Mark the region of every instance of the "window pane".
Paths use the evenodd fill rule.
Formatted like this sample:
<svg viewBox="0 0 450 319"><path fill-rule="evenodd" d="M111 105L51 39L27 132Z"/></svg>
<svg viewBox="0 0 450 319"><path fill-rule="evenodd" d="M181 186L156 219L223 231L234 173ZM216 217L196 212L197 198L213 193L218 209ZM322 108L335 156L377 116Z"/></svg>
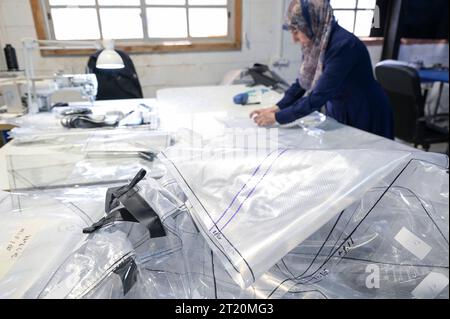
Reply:
<svg viewBox="0 0 450 319"><path fill-rule="evenodd" d="M359 0L358 3L358 8L367 9L374 9L376 5L376 0Z"/></svg>
<svg viewBox="0 0 450 319"><path fill-rule="evenodd" d="M59 6L59 5L63 6L68 5L68 6L72 6L81 5L79 6L86 5L95 5L95 0L50 0L49 3L52 6Z"/></svg>
<svg viewBox="0 0 450 319"><path fill-rule="evenodd" d="M195 6L196 5L207 5L216 6L214 5L221 6L226 6L227 4L227 0L188 0L188 4L191 5Z"/></svg>
<svg viewBox="0 0 450 319"><path fill-rule="evenodd" d="M333 9L338 9L342 8L346 9L351 8L356 8L356 0L331 0L330 3Z"/></svg>
<svg viewBox="0 0 450 319"><path fill-rule="evenodd" d="M95 9L86 8L82 9L76 8L60 8L56 9L52 9L51 12L55 35L56 40L79 40L100 39L100 34L97 19L97 14Z"/></svg>
<svg viewBox="0 0 450 319"><path fill-rule="evenodd" d="M147 8L147 17L148 31L149 37L154 38L183 38L187 37L187 20L186 9L182 8Z"/></svg>
<svg viewBox="0 0 450 319"><path fill-rule="evenodd" d="M110 39L130 39L143 38L143 32L141 16L141 9L100 9L100 13L102 28L103 38Z"/></svg>
<svg viewBox="0 0 450 319"><path fill-rule="evenodd" d="M374 11L372 10L366 10L362 11L357 11L355 30L355 35L360 36L370 36L370 32L371 30L374 13Z"/></svg>
<svg viewBox="0 0 450 319"><path fill-rule="evenodd" d="M99 5L104 5L121 6L140 6L140 0L99 0Z"/></svg>
<svg viewBox="0 0 450 319"><path fill-rule="evenodd" d="M146 4L151 5L184 5L186 4L186 0L146 0Z"/></svg>
<svg viewBox="0 0 450 319"><path fill-rule="evenodd" d="M355 17L355 13L354 11L346 10L339 10L334 12L335 17L339 24L341 26L351 32L353 32L354 23Z"/></svg>
<svg viewBox="0 0 450 319"><path fill-rule="evenodd" d="M189 9L189 19L190 35L193 37L200 37L227 36L228 32L228 12L226 8L197 8L193 9Z"/></svg>

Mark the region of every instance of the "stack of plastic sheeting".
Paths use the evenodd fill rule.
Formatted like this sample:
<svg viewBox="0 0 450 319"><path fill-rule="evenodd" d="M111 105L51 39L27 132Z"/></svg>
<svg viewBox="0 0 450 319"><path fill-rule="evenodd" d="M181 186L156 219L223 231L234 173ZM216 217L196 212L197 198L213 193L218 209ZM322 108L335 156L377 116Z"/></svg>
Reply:
<svg viewBox="0 0 450 319"><path fill-rule="evenodd" d="M37 195L26 193L18 194L0 193L0 203L2 222L0 226L0 298L78 298L89 297L89 292L105 298L122 298L126 295L132 296L134 290L142 280L135 284L139 274L134 261L135 249L144 242L148 236L147 232L131 231L133 226L126 223L92 235L83 234L82 230L90 225L104 213L104 199L107 188L97 187L78 189L85 196L81 197L70 190L51 191ZM106 289L109 294L101 293L102 289ZM51 198L56 196L59 200ZM106 283L108 287L102 285Z"/></svg>
<svg viewBox="0 0 450 319"><path fill-rule="evenodd" d="M40 148L44 147L61 148L70 148L79 152L89 153L94 152L138 152L136 151L157 152L163 150L172 144L172 138L170 133L161 131L152 131L140 128L128 128L126 129L81 130L55 133L48 132L40 134L21 137L15 139L11 142L14 147L31 147Z"/></svg>
<svg viewBox="0 0 450 319"><path fill-rule="evenodd" d="M444 167L422 160L411 159L403 166L401 171L389 176L381 183L366 193L362 200L354 204L336 217L329 223L282 259L280 266L288 278L295 280L297 286L284 297L296 298L300 296L310 296L330 298L394 298L398 299L417 298L448 298L449 294L448 286L449 266L448 260L449 244L448 240L449 204L448 167Z"/></svg>
<svg viewBox="0 0 450 319"><path fill-rule="evenodd" d="M138 113L142 110L150 110L151 118L156 120L149 124L129 126L125 125L119 125L120 129L129 128L133 128L147 130L157 130L159 125L158 108L154 99L139 100L137 99L131 99L129 100L103 101L97 101L93 104L86 102L71 103L68 107L54 107L51 112L43 112L35 114L27 114L15 118L5 119L3 121L16 127L9 134L11 138L24 138L34 136L45 135L50 133L55 134L63 134L69 132L74 132L93 131L96 129L69 129L62 126L61 120L64 116L64 112L70 111L74 111L79 108L83 109L87 109L91 111L92 116L97 117L108 116L108 114L122 114L126 117L134 113ZM111 131L116 128L110 128Z"/></svg>
<svg viewBox="0 0 450 319"><path fill-rule="evenodd" d="M395 169L410 153L390 152L370 150L292 150L286 149L242 155L239 150L200 150L196 153L183 149L168 149L161 157L189 199L189 210L200 229L233 278L242 288L246 288L289 252L338 214L359 199L372 187L384 177Z"/></svg>
<svg viewBox="0 0 450 319"><path fill-rule="evenodd" d="M8 222L1 225L0 250L1 269L0 278L0 298L108 298L214 298L219 293L232 297L256 297L257 288L243 291L235 284L211 253L182 204L172 203L164 196L169 193L156 185L155 181L150 180L139 186L153 199L152 203L164 217L163 221L168 235L162 238L150 238L148 231L139 225L124 222L112 224L90 235L82 234L81 230L91 224L100 211L97 199L85 196L84 202L92 202L88 210L81 209L80 199L74 200L73 196L55 192L38 195L22 194L17 196L1 192L0 203L3 218L8 218ZM64 204L49 198L50 195L66 199ZM13 208L13 202L20 202L21 208ZM271 289L275 286L269 282ZM282 283L280 278L276 283ZM39 203L43 204L37 209Z"/></svg>
<svg viewBox="0 0 450 319"><path fill-rule="evenodd" d="M128 129L88 131L61 133L49 133L18 138L10 142L9 155L5 156L9 184L1 186L14 190L22 190L69 187L78 187L84 185L106 184L129 180L142 167L146 167L154 178L164 175L166 169L157 161L156 154L165 149L173 143L172 135L166 132L159 132L132 128Z"/></svg>
<svg viewBox="0 0 450 319"><path fill-rule="evenodd" d="M7 270L3 265L0 286L1 297L55 298L448 298L448 259L442 257L448 255L448 181L447 168L427 161L411 159L403 163L400 170L388 174L357 201L341 212L280 259L272 267L262 274L248 288L242 289L230 275L220 255L215 254L192 217L193 213L189 208L189 198L169 175L158 181L149 178L140 182L135 188L158 214L167 233L167 237L151 238L143 226L126 222L117 222L88 235L81 234L81 229L99 218L105 189L79 190L84 194L91 194L82 199L77 191L49 190L40 195L22 195L21 211L12 207L11 194L1 193L0 205L3 216L7 213L9 222L0 226L2 234L0 256L5 257L6 244L17 232L24 228L33 232L19 258ZM54 223L45 224L34 222L31 216L36 213L42 218L51 216ZM50 196L65 204L52 200L36 209L37 204L46 196ZM35 261L43 256L54 256L50 265ZM47 245L51 238L50 250L44 250L41 244ZM67 207L80 207L85 214ZM61 240L54 240L59 231Z"/></svg>
<svg viewBox="0 0 450 319"><path fill-rule="evenodd" d="M92 157L85 154L71 153L66 152L58 154L54 153L50 155L11 155L7 156L7 166L10 189L17 191L38 191L49 189L76 188L86 186L92 186L127 182L132 179L138 169L144 168L148 170L150 176L156 177L160 177L165 174L166 170L164 166L160 163L154 162L135 154L127 156L105 154Z"/></svg>
<svg viewBox="0 0 450 319"><path fill-rule="evenodd" d="M448 249L449 200L448 158L442 155L417 152L400 145L319 117L305 118L301 130L289 129L266 135L270 148L251 147L239 148L233 144L238 132L226 132L222 137L202 141L199 147L192 147L190 138L182 138L180 146L163 152L160 156L167 167L152 175L153 164L147 160L135 158L90 157L66 152L63 156L11 155L8 160L12 190L19 194L0 193L0 213L6 222L0 224L0 298L43 298L448 298ZM106 189L126 184L142 167L151 173L134 188L157 213L166 231L166 237L151 238L147 229L138 223L115 222L87 235L81 231L103 217ZM243 132L247 140L257 140L260 129ZM346 150L343 146L350 138L352 142Z"/></svg>
<svg viewBox="0 0 450 319"><path fill-rule="evenodd" d="M449 205L448 168L432 162L410 158L402 162L399 169L388 174L358 200L335 216L300 244L279 259L275 250L285 244L284 240L265 247L272 255L275 265L256 278L255 282L245 289L241 288L229 273L228 261L223 255L214 253L211 241L199 228L200 222L194 221L196 212L189 206L190 196L183 193L176 182L165 187L187 204L170 218L165 214L165 224L178 239L179 243L171 250L167 249L163 255L158 255L141 263L141 271L153 290L152 297L187 298L399 298L448 298L448 257L448 241ZM255 250L259 248L260 242L252 245ZM267 231L263 234L268 237L272 234ZM250 237L250 229L244 235ZM198 191L197 196L201 198L202 193Z"/></svg>
<svg viewBox="0 0 450 319"><path fill-rule="evenodd" d="M86 191L83 200L68 202L63 203L43 194L13 194L1 192L0 197L0 215L2 219L0 235L0 298L38 298L40 290L44 287L54 271L63 263L68 254L80 243L85 236L80 231L100 215L94 198L89 198ZM89 209L81 208L88 205Z"/></svg>

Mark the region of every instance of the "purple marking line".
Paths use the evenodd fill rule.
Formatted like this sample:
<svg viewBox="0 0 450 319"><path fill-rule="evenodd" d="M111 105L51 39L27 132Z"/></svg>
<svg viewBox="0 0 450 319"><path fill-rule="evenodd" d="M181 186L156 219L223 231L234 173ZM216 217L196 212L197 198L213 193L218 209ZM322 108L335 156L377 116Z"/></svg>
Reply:
<svg viewBox="0 0 450 319"><path fill-rule="evenodd" d="M267 155L264 159L258 166L255 170L252 175L244 184L239 191L233 198L230 204L229 205L221 215L218 220L214 222L214 225L208 230L211 231L216 226L225 215L234 203L237 198L239 195L260 169L260 168L262 165L275 151L273 151Z"/></svg>
<svg viewBox="0 0 450 319"><path fill-rule="evenodd" d="M254 187L247 196L244 200L240 205L236 211L231 217L228 221L220 230L221 231L230 223L240 210L243 205L246 201L252 195L256 188L259 184L269 172L271 169L273 165L284 153L288 151L288 149L285 149L279 154L278 155L271 164L265 173Z"/></svg>

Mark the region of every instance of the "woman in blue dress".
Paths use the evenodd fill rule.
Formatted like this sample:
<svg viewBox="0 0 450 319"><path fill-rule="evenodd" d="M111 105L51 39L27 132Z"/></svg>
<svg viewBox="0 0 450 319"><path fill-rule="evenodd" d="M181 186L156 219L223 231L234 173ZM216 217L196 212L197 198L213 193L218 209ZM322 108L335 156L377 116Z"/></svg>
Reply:
<svg viewBox="0 0 450 319"><path fill-rule="evenodd" d="M294 42L301 44L303 56L302 62L297 80L286 92L284 97L275 107L253 111L250 115L259 126L270 126L276 123L287 124L320 109L325 105L327 115L344 124L391 139L394 139L394 128L393 111L388 99L383 90L374 77L372 65L368 51L364 44L355 36L338 25L334 18L333 11L328 0L293 0L288 8L287 21L283 28L291 31Z"/></svg>

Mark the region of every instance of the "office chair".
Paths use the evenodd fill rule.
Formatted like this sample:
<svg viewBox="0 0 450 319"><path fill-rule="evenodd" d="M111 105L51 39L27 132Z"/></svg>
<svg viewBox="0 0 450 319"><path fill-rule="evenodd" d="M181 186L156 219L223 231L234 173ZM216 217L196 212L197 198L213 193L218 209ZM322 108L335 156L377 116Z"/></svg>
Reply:
<svg viewBox="0 0 450 319"><path fill-rule="evenodd" d="M395 137L400 139L406 142L414 144L414 147L422 146L424 150L429 151L431 145L433 144L449 142L448 129L448 114L439 114L435 116L425 116L425 99L422 93L419 76L417 70L409 66L396 64L392 64L387 61L382 61L376 65L375 69L376 77L379 82L387 94L394 110L395 126ZM436 127L435 123L441 123L446 121L447 125Z"/></svg>
<svg viewBox="0 0 450 319"><path fill-rule="evenodd" d="M105 69L100 69L96 67L97 60L101 52L101 50L90 56L87 67L89 72L96 74L98 83L98 92L95 100L105 100L128 99L143 98L142 89L133 63L130 57L124 52L119 50L115 50L122 58L125 67L122 69L111 70Z"/></svg>

